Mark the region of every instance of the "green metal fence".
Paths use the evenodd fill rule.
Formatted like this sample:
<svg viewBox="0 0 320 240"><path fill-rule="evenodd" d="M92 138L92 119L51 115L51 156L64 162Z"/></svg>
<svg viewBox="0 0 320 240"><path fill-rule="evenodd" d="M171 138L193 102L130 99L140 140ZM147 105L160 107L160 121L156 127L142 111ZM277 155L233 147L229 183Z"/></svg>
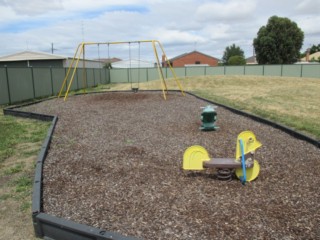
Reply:
<svg viewBox="0 0 320 240"><path fill-rule="evenodd" d="M67 69L63 68L17 67L6 67L4 68L0 68L0 105L11 104L37 98L52 96L56 95L59 93L61 86L66 74ZM78 69L75 73L74 78L71 85L70 90L77 90L82 88L85 86L84 79L86 73L86 80L87 87L97 86L99 84L105 84L110 83L109 73L109 69L86 69L86 72L82 69ZM67 81L67 85L70 83L71 75Z"/></svg>
<svg viewBox="0 0 320 240"><path fill-rule="evenodd" d="M175 73L179 77L188 77L206 75L247 75L270 76L302 77L313 78L320 78L320 64L312 64L308 65L304 64L295 64L291 65L256 65L234 66L227 66L207 67L203 66L199 67L185 67L174 68ZM110 76L111 74L110 81L112 83L125 83L136 82L138 69L110 69ZM139 81L142 82L151 81L159 78L158 70L155 68L147 69L139 69L140 76ZM174 77L173 76L169 68L163 68L164 76L168 78Z"/></svg>
<svg viewBox="0 0 320 240"><path fill-rule="evenodd" d="M50 96L58 94L66 73L67 69L63 68L55 68L9 67L0 68L0 105L11 104L31 99ZM295 64L291 65L255 65L235 66L199 67L186 67L174 68L175 72L178 77L187 77L205 75L248 75L271 76L278 76L316 78L320 78L320 64ZM77 90L85 87L84 77L86 73L86 83L89 88L99 84L116 83L130 83L145 82L159 79L158 68L124 69L96 69L90 68L85 71L80 68L75 71L73 82L69 90ZM165 78L174 77L169 68L163 68ZM70 82L71 74L67 82L67 85Z"/></svg>

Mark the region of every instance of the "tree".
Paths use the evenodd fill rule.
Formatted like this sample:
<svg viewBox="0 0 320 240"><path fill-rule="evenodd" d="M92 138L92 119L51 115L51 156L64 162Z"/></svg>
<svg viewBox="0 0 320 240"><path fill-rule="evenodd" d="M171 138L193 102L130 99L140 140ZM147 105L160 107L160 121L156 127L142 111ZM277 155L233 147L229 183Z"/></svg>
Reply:
<svg viewBox="0 0 320 240"><path fill-rule="evenodd" d="M304 34L302 30L298 27L296 23L287 18L283 18L275 16L270 17L266 26L262 26L259 30L257 34L257 38L254 39L254 48L256 53L256 57L259 64L290 64L296 62L299 57L304 38Z"/></svg>
<svg viewBox="0 0 320 240"><path fill-rule="evenodd" d="M222 60L225 65L227 65L230 58L230 57L235 56L239 56L243 58L244 60L244 51L239 47L234 44L233 44L230 46L226 47Z"/></svg>
<svg viewBox="0 0 320 240"><path fill-rule="evenodd" d="M319 62L320 64L320 57L317 58L313 57L312 58L310 61L313 62Z"/></svg>
<svg viewBox="0 0 320 240"><path fill-rule="evenodd" d="M320 44L316 45L313 45L310 49L310 54L316 53L316 52L320 51Z"/></svg>
<svg viewBox="0 0 320 240"><path fill-rule="evenodd" d="M243 56L238 56L238 55L236 56L231 56L228 61L228 65L245 65L246 63L246 61Z"/></svg>
<svg viewBox="0 0 320 240"><path fill-rule="evenodd" d="M112 63L110 62L106 62L103 67L103 68L112 69Z"/></svg>

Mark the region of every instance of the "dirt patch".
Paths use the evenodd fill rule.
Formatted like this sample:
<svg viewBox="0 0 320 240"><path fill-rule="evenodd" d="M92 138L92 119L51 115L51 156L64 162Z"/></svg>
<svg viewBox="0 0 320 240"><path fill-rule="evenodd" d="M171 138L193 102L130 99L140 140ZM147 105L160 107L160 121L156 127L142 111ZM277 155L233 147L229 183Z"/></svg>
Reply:
<svg viewBox="0 0 320 240"><path fill-rule="evenodd" d="M43 191L43 203L44 211L50 214L122 234L149 239L316 239L320 234L320 209L319 174L320 170L319 149L303 141L298 140L276 129L235 114L221 107L217 108L219 131L203 132L199 131L201 107L208 104L191 96L184 97L177 93L169 93L165 102L159 92L127 93L108 93L69 97L65 103L62 99L55 99L24 108L29 111L58 115L59 119L44 167ZM261 166L261 172L257 180L244 186L236 179L230 182L217 181L213 169L198 173L189 173L182 170L182 156L186 148L192 145L201 145L207 149L211 157L235 157L236 136L243 130L252 130L263 145L256 157Z"/></svg>

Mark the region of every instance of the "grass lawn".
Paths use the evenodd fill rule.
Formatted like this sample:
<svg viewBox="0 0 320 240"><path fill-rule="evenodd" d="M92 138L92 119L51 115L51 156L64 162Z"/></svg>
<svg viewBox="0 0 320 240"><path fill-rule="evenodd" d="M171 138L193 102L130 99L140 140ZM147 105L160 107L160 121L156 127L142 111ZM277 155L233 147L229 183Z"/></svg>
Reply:
<svg viewBox="0 0 320 240"><path fill-rule="evenodd" d="M189 77L180 79L185 91L189 91L194 93L207 99L251 113L282 124L320 140L320 93L320 79L308 78L278 77L252 76L224 76L209 76ZM139 84L139 89L158 89L162 87L158 80ZM110 84L110 90L130 90L130 84ZM168 89L178 89L174 80L170 79L167 81Z"/></svg>
<svg viewBox="0 0 320 240"><path fill-rule="evenodd" d="M26 119L18 118L10 116L4 116L0 107L0 230L1 234L0 239L35 239L34 234L31 217L31 200L32 186L34 174L35 163L39 151L48 129L50 123Z"/></svg>

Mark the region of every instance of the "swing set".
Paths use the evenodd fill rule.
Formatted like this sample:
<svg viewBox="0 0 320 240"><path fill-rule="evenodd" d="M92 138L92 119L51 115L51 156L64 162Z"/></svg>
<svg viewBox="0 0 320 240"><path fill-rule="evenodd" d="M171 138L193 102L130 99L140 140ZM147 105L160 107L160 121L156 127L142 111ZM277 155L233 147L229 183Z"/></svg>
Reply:
<svg viewBox="0 0 320 240"><path fill-rule="evenodd" d="M157 49L157 45L161 48L162 54L170 69L176 83L180 90L182 95L185 96L185 94L180 82L165 53L163 47L159 41L155 40L141 40L139 41L115 42L83 42L79 44L72 60L62 84L58 97L59 98L62 94L63 90L67 84L67 79L70 79L67 89L64 96L64 101L66 101L77 69L78 68L80 59L82 58L83 77L83 84L84 92L86 91L87 83L86 72L85 57L86 46L93 45L98 45L98 51L99 63L100 61L100 45L108 45L108 58L110 59L109 53L109 49L110 45L119 44L129 44L129 66L130 70L128 76L132 91L136 93L139 89L140 75L140 43L151 43L154 52L154 56L156 60L157 69L161 82L161 86L164 100L166 100L166 96L168 89L166 81L160 61ZM131 59L131 44L139 44L138 51L139 49L138 58L138 80L135 85L133 82Z"/></svg>

